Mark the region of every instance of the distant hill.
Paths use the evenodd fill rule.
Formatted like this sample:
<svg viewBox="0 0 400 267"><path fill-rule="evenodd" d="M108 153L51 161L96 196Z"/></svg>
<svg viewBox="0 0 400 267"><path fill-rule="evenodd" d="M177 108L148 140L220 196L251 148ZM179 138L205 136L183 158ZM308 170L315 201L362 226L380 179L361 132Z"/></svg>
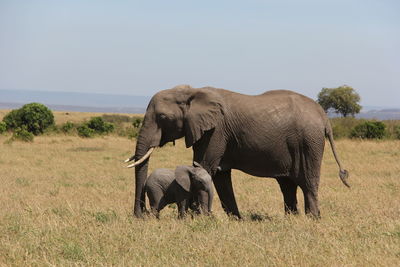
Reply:
<svg viewBox="0 0 400 267"><path fill-rule="evenodd" d="M400 120L400 108L383 108L375 107L372 109L368 108L370 107L365 107L360 113L356 114L356 118L363 119L367 119L386 120ZM328 115L331 118L335 118L340 117L340 114L329 112Z"/></svg>
<svg viewBox="0 0 400 267"><path fill-rule="evenodd" d="M27 103L36 102L42 103L54 110L76 111L87 112L124 113L144 113L148 103L150 101L150 97L146 96L122 95L106 94L88 93L66 92L33 91L28 90L0 90L0 109L10 109L17 108Z"/></svg>
<svg viewBox="0 0 400 267"><path fill-rule="evenodd" d="M400 108L390 108L376 107L364 106L360 113L355 115L356 118L370 119L383 120L400 120ZM339 117L341 115L333 112L328 112L328 116L332 118Z"/></svg>
<svg viewBox="0 0 400 267"><path fill-rule="evenodd" d="M384 109L377 109L365 111L363 111L355 116L358 118L374 119L383 120L400 120L400 107L399 109L395 108L388 109L382 108Z"/></svg>

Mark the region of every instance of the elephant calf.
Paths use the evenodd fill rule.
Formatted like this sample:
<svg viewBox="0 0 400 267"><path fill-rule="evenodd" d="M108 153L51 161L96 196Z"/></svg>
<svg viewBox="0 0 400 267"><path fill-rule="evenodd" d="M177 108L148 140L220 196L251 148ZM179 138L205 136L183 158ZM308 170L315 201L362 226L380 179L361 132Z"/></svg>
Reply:
<svg viewBox="0 0 400 267"><path fill-rule="evenodd" d="M145 192L149 199L152 212L159 218L159 212L168 204L177 203L178 209L178 218L183 218L189 208L199 213L206 214L211 214L213 195L213 188L212 179L206 170L201 167L198 163L194 162L194 166L178 166L175 170L163 169L157 169L147 178L145 186Z"/></svg>

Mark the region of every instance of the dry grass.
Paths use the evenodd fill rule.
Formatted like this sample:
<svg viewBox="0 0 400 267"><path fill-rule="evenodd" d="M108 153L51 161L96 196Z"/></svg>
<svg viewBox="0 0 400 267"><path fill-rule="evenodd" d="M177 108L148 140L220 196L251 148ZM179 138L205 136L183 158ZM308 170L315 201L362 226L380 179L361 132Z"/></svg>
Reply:
<svg viewBox="0 0 400 267"><path fill-rule="evenodd" d="M303 216L284 216L282 197L276 182L271 179L254 178L237 171L232 174L236 195L244 220L238 221L230 219L224 214L216 196L213 217L178 220L175 206L162 210L160 221L150 217L142 221L131 217L134 184L133 171L125 168L122 162L133 150L135 142L114 136L90 139L59 135L36 137L33 144L18 142L3 144L10 137L0 136L1 153L0 158L0 265L15 266L29 265L38 266L54 265L185 266L399 266L400 255L400 141L358 141L342 140L337 142L338 150L342 161L351 174L352 189L348 190L337 177L338 170L328 145L324 157L320 190L320 204L322 220L316 221ZM180 140L175 147L169 145L153 152L150 169L162 167L172 168L180 164L190 164L192 153ZM302 196L299 190L300 208L304 210ZM84 118L88 114L78 114Z"/></svg>

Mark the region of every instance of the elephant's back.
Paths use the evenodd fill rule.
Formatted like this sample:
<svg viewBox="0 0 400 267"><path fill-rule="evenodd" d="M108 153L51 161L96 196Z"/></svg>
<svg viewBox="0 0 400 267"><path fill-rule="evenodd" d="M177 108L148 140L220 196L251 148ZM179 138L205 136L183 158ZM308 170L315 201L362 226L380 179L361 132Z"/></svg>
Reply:
<svg viewBox="0 0 400 267"><path fill-rule="evenodd" d="M271 90L258 95L248 95L236 93L228 91L223 92L226 100L226 104L230 106L229 109L236 113L236 115L245 114L250 115L254 115L259 119L260 114L268 117L274 114L280 114L288 116L292 115L298 115L299 113L311 115L311 113L321 118L325 117L325 113L319 104L312 99L308 97L290 90Z"/></svg>
<svg viewBox="0 0 400 267"><path fill-rule="evenodd" d="M237 143L241 143L252 148L251 150L271 151L275 150L274 146L281 147L289 143L296 142L303 142L300 140L316 135L323 139L325 135L325 128L327 121L327 116L318 103L310 98L292 91L286 90L274 90L255 96L238 97L231 102L231 110L233 110L233 124L230 128L235 129L233 134ZM268 140L261 145L257 140L264 140Z"/></svg>
<svg viewBox="0 0 400 267"><path fill-rule="evenodd" d="M159 169L154 170L148 177L146 181L146 188L159 188L163 189L163 191L167 189L168 187L173 181L175 179L173 170L163 168L159 168Z"/></svg>
<svg viewBox="0 0 400 267"><path fill-rule="evenodd" d="M255 104L260 105L263 110L267 113L276 112L280 111L285 113L288 118L291 116L297 121L306 120L303 122L311 121L323 123L324 125L327 118L325 113L321 106L314 100L306 96L296 92L288 90L271 90L259 95L253 97L254 101L251 103Z"/></svg>
<svg viewBox="0 0 400 267"><path fill-rule="evenodd" d="M320 105L314 100L306 96L290 90L271 90L258 95L247 95L233 92L221 89L220 93L224 97L227 108L227 114L230 114L233 119L235 126L238 128L245 126L249 128L256 129L257 133L264 135L268 135L272 137L282 137L287 134L292 134L295 130L297 135L302 132L315 131L324 135L326 125L328 121L326 114ZM282 135L283 134L275 129L279 128L286 134Z"/></svg>
<svg viewBox="0 0 400 267"><path fill-rule="evenodd" d="M300 134L304 137L308 135L316 135L325 136L325 127L328 119L326 114L320 105L314 100L308 97L298 93L292 91L284 90L277 90L264 94L269 97L277 104L272 105L275 107L281 104L278 103L286 103L286 109L287 113L288 121L293 129L296 129L298 134Z"/></svg>
<svg viewBox="0 0 400 267"><path fill-rule="evenodd" d="M311 106L312 107L316 109L320 108L320 105L317 103L312 99L302 94L289 90L285 90L281 89L283 90L275 90L267 91L259 95L255 96L255 98L257 98L261 101L273 102L277 103L282 102L288 102L293 105Z"/></svg>

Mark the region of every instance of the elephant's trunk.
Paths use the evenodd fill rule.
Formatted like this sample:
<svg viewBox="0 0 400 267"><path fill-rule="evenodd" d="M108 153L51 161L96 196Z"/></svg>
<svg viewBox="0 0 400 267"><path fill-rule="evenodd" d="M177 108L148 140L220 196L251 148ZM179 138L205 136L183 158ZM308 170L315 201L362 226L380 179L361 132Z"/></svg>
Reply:
<svg viewBox="0 0 400 267"><path fill-rule="evenodd" d="M206 215L210 215L212 211L212 205L214 193L212 187L210 186L205 186L207 187L203 190L200 190L199 193L199 199L201 210L202 213Z"/></svg>
<svg viewBox="0 0 400 267"><path fill-rule="evenodd" d="M153 148L159 146L161 138L161 130L157 126L155 122L146 114L143 124L142 128L140 130L136 145L136 149L134 158L138 164L135 167L135 188L134 207L133 214L137 217L142 217L142 213L146 210L145 206L145 202L144 185L147 178L148 171L148 167L150 156L148 152ZM147 153L148 157L142 162L137 162L144 158Z"/></svg>
<svg viewBox="0 0 400 267"><path fill-rule="evenodd" d="M135 191L134 206L134 210L133 212L136 217L142 217L142 212L145 211L145 203L144 184L146 180L147 176L148 170L149 159L146 159L145 161L135 167ZM146 152L141 152L147 149L145 147L143 144L143 148L140 148L140 144L138 140L138 144L135 155L135 159L138 160L142 158Z"/></svg>
<svg viewBox="0 0 400 267"><path fill-rule="evenodd" d="M134 206L134 210L133 212L135 216L139 218L143 216L142 215L143 211L145 211L145 203L144 184L147 176L148 168L148 159L146 163L145 163L141 166L136 167L135 172L136 179L135 180L135 195Z"/></svg>

